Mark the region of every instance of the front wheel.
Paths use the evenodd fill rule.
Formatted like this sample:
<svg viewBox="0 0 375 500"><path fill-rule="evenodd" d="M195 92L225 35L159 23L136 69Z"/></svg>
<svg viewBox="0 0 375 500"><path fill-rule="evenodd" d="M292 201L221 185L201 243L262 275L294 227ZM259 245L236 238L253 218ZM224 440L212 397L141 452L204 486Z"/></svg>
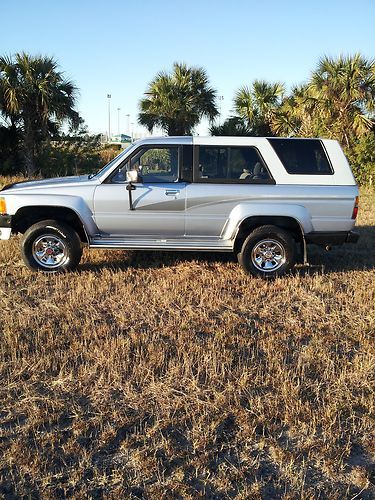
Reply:
<svg viewBox="0 0 375 500"><path fill-rule="evenodd" d="M53 220L46 220L37 223L30 227L25 233L21 242L21 251L23 259L28 268L34 270L39 270L48 273L53 273L72 270L79 264L82 254L82 247L80 239L77 233L69 225Z"/></svg>
<svg viewBox="0 0 375 500"><path fill-rule="evenodd" d="M257 227L246 239L238 256L239 263L247 273L265 278L271 278L284 275L294 266L295 260L295 243L293 238L288 232L273 225Z"/></svg>

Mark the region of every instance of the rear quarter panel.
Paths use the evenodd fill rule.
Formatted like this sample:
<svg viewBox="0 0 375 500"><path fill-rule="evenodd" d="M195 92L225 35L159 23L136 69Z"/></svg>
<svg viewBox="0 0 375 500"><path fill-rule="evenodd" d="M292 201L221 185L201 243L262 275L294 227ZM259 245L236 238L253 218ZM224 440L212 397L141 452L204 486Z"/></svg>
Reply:
<svg viewBox="0 0 375 500"><path fill-rule="evenodd" d="M305 233L313 231L348 231L353 228L354 222L351 218L355 200L358 190L356 186L313 186L279 185L193 184L187 187L186 232L187 236L210 237L219 237L228 238L232 233L232 229L245 218L255 215L272 215L293 217L299 222Z"/></svg>

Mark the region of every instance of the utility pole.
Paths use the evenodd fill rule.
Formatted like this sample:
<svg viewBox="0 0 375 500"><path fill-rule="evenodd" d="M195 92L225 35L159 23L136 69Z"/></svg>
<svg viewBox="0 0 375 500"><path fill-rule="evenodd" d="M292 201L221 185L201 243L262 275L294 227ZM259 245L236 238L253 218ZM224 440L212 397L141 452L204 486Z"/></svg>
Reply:
<svg viewBox="0 0 375 500"><path fill-rule="evenodd" d="M223 99L224 101L224 96L220 95L222 96L218 96L219 104L219 126L221 126L221 120L222 104Z"/></svg>
<svg viewBox="0 0 375 500"><path fill-rule="evenodd" d="M110 113L110 104L111 94L107 94L108 104L108 142L110 142L111 134L111 127L110 120L111 122Z"/></svg>
<svg viewBox="0 0 375 500"><path fill-rule="evenodd" d="M126 132L129 137L130 135L130 125L129 127L130 119L130 114L126 114L125 116L127 117L127 127Z"/></svg>

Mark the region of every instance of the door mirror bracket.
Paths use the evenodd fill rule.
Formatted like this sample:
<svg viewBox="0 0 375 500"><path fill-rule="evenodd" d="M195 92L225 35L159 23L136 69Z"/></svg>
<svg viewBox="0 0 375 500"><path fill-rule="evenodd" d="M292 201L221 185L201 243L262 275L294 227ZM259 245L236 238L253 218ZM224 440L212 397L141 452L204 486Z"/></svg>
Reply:
<svg viewBox="0 0 375 500"><path fill-rule="evenodd" d="M136 186L133 185L132 182L129 182L126 187L127 192L128 190L129 196L129 209L131 210L135 210L134 205L133 207L132 195L132 191L136 189Z"/></svg>

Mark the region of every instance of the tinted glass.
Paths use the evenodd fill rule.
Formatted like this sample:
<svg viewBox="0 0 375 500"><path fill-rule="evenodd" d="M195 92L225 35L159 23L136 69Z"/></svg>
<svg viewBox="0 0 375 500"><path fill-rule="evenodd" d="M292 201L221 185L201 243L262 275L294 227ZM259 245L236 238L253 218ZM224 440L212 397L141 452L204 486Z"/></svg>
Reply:
<svg viewBox="0 0 375 500"><path fill-rule="evenodd" d="M183 146L182 151L182 155L181 176L181 180L187 182L192 182L193 178L193 147L189 145L187 146Z"/></svg>
<svg viewBox="0 0 375 500"><path fill-rule="evenodd" d="M198 182L247 182L267 180L271 178L265 166L256 149L252 147L223 147L199 146Z"/></svg>
<svg viewBox="0 0 375 500"><path fill-rule="evenodd" d="M268 139L273 148L289 174L299 174L322 175L333 174L332 170L321 142L319 140L303 139Z"/></svg>

